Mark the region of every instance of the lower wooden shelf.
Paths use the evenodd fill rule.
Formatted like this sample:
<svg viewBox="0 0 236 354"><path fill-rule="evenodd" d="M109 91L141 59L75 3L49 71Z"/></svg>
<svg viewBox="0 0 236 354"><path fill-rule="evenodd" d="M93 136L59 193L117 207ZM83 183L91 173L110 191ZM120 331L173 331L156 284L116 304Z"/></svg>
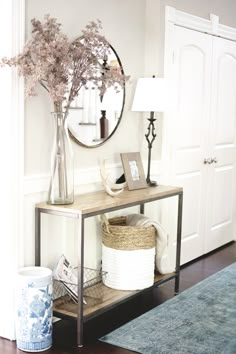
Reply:
<svg viewBox="0 0 236 354"><path fill-rule="evenodd" d="M132 297L148 289L145 289L132 291L118 290L113 289L106 286L102 283L99 283L96 287L96 292L98 292L102 295L98 298L94 298L86 295L86 302L88 303L83 305L83 315L84 321L88 320L106 311L120 303L127 300ZM66 295L58 299L54 300L53 311L55 316L62 318L67 317L77 319L77 313L78 305L74 302ZM153 286L157 286L165 282L170 280L171 278L175 278L175 273L171 273L164 275L156 274Z"/></svg>

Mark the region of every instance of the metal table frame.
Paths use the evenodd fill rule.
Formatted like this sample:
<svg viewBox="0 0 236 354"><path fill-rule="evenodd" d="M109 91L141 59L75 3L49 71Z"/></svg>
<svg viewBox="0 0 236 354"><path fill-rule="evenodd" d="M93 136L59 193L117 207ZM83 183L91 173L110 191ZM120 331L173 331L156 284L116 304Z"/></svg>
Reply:
<svg viewBox="0 0 236 354"><path fill-rule="evenodd" d="M171 187L173 188L173 192L169 191L167 195L163 194L153 196L133 201L129 197L129 202L122 204L107 207L105 206L96 211L84 211L80 209L73 209L72 213L70 208L66 209L61 206L50 206L45 203L36 205L35 210L35 265L40 267L41 261L41 214L43 213L77 219L78 225L78 299L77 322L77 343L78 347L83 347L83 276L84 254L84 223L86 218L117 210L124 209L134 206L140 206L140 213L144 214L144 205L149 202L157 201L163 199L178 196L177 225L177 236L176 259L176 269L174 275L157 282L153 286L159 285L171 279L175 278L175 294L178 294L179 290L180 266L181 243L182 221L183 195L182 188ZM159 188L157 187L149 187L152 188Z"/></svg>

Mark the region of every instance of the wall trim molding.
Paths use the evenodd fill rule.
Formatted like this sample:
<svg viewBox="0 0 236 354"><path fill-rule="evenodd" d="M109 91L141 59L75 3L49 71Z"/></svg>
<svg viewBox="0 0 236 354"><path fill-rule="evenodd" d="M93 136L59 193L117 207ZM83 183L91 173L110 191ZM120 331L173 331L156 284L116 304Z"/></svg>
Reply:
<svg viewBox="0 0 236 354"><path fill-rule="evenodd" d="M75 191L81 186L90 186L94 188L94 186L101 189L101 181L100 170L98 166L94 167L76 169L74 174L75 186ZM49 184L50 180L50 174L39 174L37 175L24 176L24 188L23 188L25 196L40 193L44 193L48 191ZM114 163L112 164L107 164L107 170L108 172L114 180L118 177L123 173L122 165L119 163ZM151 165L152 169L152 176L159 179L161 174L161 160L153 160ZM144 161L143 164L146 165L146 161Z"/></svg>

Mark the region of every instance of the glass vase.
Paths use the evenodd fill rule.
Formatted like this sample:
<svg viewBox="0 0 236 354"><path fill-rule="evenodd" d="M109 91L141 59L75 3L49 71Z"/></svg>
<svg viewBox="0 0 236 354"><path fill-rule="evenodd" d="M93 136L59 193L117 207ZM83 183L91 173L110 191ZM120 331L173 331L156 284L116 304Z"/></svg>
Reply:
<svg viewBox="0 0 236 354"><path fill-rule="evenodd" d="M67 124L67 120L64 112L52 112L55 124L55 131L54 140L51 158L51 177L49 190L48 197L48 204L58 205L71 204L74 202L74 160L72 147L70 138L68 132Z"/></svg>

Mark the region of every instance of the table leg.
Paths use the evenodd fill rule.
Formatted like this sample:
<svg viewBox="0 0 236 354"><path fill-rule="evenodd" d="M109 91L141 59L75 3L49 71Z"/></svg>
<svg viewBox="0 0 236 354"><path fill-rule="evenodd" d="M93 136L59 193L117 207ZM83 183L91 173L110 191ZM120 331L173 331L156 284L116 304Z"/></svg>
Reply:
<svg viewBox="0 0 236 354"><path fill-rule="evenodd" d="M78 295L77 326L77 343L78 347L82 347L83 345L83 281L84 259L84 219L82 215L78 215Z"/></svg>
<svg viewBox="0 0 236 354"><path fill-rule="evenodd" d="M179 290L180 271L180 266L181 248L181 243L182 225L182 219L183 201L183 193L180 193L178 196L178 210L177 229L177 237L176 256L176 268L175 287L175 294L178 294Z"/></svg>
<svg viewBox="0 0 236 354"><path fill-rule="evenodd" d="M41 260L41 212L40 210L36 208L35 211L35 264L36 266L40 266Z"/></svg>
<svg viewBox="0 0 236 354"><path fill-rule="evenodd" d="M144 214L144 204L140 204L140 214Z"/></svg>

